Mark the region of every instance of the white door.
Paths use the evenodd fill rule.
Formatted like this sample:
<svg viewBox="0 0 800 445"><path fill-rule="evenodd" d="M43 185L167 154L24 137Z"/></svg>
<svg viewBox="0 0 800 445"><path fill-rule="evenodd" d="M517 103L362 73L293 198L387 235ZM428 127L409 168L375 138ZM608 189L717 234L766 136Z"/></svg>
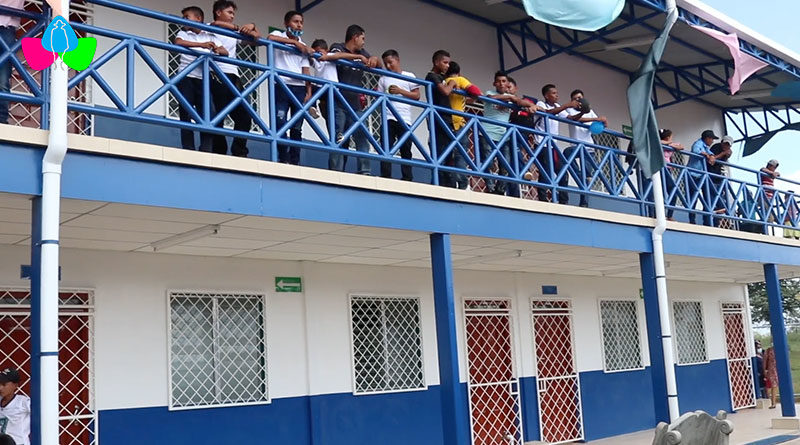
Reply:
<svg viewBox="0 0 800 445"><path fill-rule="evenodd" d="M464 301L466 337L466 353L468 364L468 383L472 445L523 445L523 438L519 384L515 372L513 346L513 331L510 300L484 300L470 299Z"/></svg>
<svg viewBox="0 0 800 445"><path fill-rule="evenodd" d="M732 409L736 410L755 406L755 398L752 365L748 352L745 330L745 311L742 303L722 303L722 307L726 344L728 373L730 386Z"/></svg>
<svg viewBox="0 0 800 445"><path fill-rule="evenodd" d="M570 300L533 299L531 303L534 346L534 355L536 359L538 396L541 438L543 442L554 444L578 441L584 438L580 392L580 383L575 361L575 352L573 332L573 317Z"/></svg>

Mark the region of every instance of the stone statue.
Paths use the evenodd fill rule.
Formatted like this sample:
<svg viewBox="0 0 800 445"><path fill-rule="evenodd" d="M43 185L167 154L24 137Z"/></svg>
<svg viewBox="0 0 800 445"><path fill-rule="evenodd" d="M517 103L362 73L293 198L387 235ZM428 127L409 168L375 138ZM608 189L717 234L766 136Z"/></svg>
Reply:
<svg viewBox="0 0 800 445"><path fill-rule="evenodd" d="M664 422L659 423L656 429L653 445L729 445L729 436L733 430L733 423L727 419L727 412L720 410L715 418L702 411L697 411L685 414L669 425Z"/></svg>

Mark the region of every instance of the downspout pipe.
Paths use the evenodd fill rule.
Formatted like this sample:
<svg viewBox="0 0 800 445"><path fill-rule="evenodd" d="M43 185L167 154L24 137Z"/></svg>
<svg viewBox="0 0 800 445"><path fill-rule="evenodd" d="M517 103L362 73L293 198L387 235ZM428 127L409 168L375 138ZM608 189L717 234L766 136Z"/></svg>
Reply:
<svg viewBox="0 0 800 445"><path fill-rule="evenodd" d="M653 254L658 302L665 373L670 422L674 422L680 415L675 372L675 365L673 343L669 313L669 301L667 289L663 242L663 235L667 227L661 176L663 170L653 174L652 183L656 217L656 224L652 232Z"/></svg>
<svg viewBox="0 0 800 445"><path fill-rule="evenodd" d="M41 445L59 445L59 387L58 364L59 256L59 222L62 164L67 151L67 127L68 71L62 61L58 60L52 65L50 80L50 121L48 143L42 162L42 200L40 286L41 309L40 316L40 349L37 356L40 366L40 417ZM61 10L65 18L69 17L69 0L60 0Z"/></svg>

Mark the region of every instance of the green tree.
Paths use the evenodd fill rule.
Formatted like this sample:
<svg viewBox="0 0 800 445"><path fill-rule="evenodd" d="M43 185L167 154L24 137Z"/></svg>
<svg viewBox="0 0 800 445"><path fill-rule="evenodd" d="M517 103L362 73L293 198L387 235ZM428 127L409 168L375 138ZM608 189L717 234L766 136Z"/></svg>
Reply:
<svg viewBox="0 0 800 445"><path fill-rule="evenodd" d="M795 322L800 321L800 279L785 279L781 281L781 290L783 302L784 316L788 322ZM769 307L765 281L757 283L752 283L748 285L748 290L750 301L752 317L755 323L769 322Z"/></svg>

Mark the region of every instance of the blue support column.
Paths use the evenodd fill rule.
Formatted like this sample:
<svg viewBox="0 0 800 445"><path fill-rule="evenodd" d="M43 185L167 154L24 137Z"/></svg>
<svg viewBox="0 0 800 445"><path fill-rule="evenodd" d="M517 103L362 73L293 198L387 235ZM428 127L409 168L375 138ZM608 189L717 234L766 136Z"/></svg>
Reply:
<svg viewBox="0 0 800 445"><path fill-rule="evenodd" d="M660 318L654 264L654 258L652 253L639 253L640 269L645 307L646 322L652 383L655 419L657 423L670 421L665 372Z"/></svg>
<svg viewBox="0 0 800 445"><path fill-rule="evenodd" d="M31 408L31 445L40 445L40 363L39 359L40 343L40 324L41 305L40 292L41 270L41 220L42 216L41 209L41 196L32 198L31 231L31 267L30 282L31 300L30 333L31 338L30 345L30 375L31 381L30 386Z"/></svg>
<svg viewBox="0 0 800 445"><path fill-rule="evenodd" d="M771 331L777 368L782 413L783 417L796 417L788 344L783 314L783 305L778 270L776 264L764 264L764 270L769 307Z"/></svg>
<svg viewBox="0 0 800 445"><path fill-rule="evenodd" d="M468 404L465 393L460 382L456 328L455 305L453 290L453 280L450 243L450 234L430 234L431 255L434 295L441 398L441 408L444 444L453 445L470 445Z"/></svg>

